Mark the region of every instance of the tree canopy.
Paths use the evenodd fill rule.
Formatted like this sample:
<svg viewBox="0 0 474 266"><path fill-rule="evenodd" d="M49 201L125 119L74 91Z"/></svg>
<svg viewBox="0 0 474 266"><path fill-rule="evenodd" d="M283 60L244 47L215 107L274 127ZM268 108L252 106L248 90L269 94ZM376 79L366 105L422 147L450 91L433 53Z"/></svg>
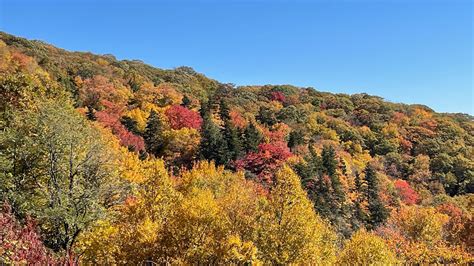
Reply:
<svg viewBox="0 0 474 266"><path fill-rule="evenodd" d="M473 264L474 138L474 117L462 114L440 114L425 106L392 103L368 94L334 94L288 85L242 86L221 83L186 67L167 70L155 68L138 61L118 60L111 56L66 51L39 41L31 41L0 32L0 198L3 206L0 212L0 263L11 264L224 264Z"/></svg>

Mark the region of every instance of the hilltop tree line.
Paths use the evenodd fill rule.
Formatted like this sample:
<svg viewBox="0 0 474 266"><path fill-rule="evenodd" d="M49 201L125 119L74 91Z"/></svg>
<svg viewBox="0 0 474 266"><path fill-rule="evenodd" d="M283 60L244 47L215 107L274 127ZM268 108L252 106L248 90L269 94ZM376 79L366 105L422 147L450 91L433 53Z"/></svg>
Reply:
<svg viewBox="0 0 474 266"><path fill-rule="evenodd" d="M474 124L471 116L459 114L439 114L424 106L396 104L365 94L346 95L320 92L311 88L299 88L288 85L245 86L237 87L210 79L188 67L166 70L154 68L137 61L118 61L112 56L68 52L38 41L29 41L0 32L0 192L2 204L0 210L0 262L8 264L143 264L147 262L181 264L379 264L472 263L474 259L472 205L474 201Z"/></svg>

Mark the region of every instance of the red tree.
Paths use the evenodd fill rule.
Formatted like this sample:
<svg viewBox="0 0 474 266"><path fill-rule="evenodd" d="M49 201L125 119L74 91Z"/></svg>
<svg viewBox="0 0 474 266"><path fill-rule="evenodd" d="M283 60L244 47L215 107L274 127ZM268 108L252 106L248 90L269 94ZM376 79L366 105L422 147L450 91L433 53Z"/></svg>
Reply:
<svg viewBox="0 0 474 266"><path fill-rule="evenodd" d="M127 130L124 125L121 124L119 116L113 113L111 113L107 111L100 111L95 113L98 122L99 122L105 127L111 129L113 134L119 138L121 145L128 147L132 147L136 151L140 151L145 149L144 141L143 138L132 133Z"/></svg>
<svg viewBox="0 0 474 266"><path fill-rule="evenodd" d="M258 152L252 152L246 155L246 157L240 160L236 161L236 168L240 170L244 169L249 171L256 175L259 180L265 184L271 184L273 181L273 175L276 171L292 154L287 146L285 142L278 141L280 142L267 143L265 144L260 144L258 148Z"/></svg>
<svg viewBox="0 0 474 266"><path fill-rule="evenodd" d="M36 231L36 226L32 219L28 218L25 226L21 226L12 213L9 205L5 203L1 208L0 215L0 262L15 265L26 264L53 265L55 261L44 246L39 235Z"/></svg>
<svg viewBox="0 0 474 266"><path fill-rule="evenodd" d="M419 196L417 193L405 180L397 179L394 183L395 187L397 190L400 196L400 198L405 204L410 205L416 204L419 200Z"/></svg>
<svg viewBox="0 0 474 266"><path fill-rule="evenodd" d="M278 91L274 91L272 92L271 93L271 100L276 101L283 102L281 103L285 102L286 98L284 94L282 92Z"/></svg>
<svg viewBox="0 0 474 266"><path fill-rule="evenodd" d="M180 129L185 127L189 128L200 129L202 123L202 119L197 111L190 110L180 105L174 105L166 110L165 114L168 118L172 129Z"/></svg>

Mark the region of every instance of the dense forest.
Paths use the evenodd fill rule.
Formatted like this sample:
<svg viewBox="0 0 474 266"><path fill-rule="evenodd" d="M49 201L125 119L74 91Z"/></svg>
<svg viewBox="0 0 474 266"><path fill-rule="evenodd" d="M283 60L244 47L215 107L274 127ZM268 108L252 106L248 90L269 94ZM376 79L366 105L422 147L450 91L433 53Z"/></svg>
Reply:
<svg viewBox="0 0 474 266"><path fill-rule="evenodd" d="M440 114L423 105L408 105L388 102L379 97L363 94L334 94L288 85L236 86L211 79L187 67L165 70L152 67L138 60L117 60L114 56L65 51L40 41L31 41L0 32L0 264L65 264L136 265L148 263L169 264L385 264L474 263L474 117L464 114Z"/></svg>

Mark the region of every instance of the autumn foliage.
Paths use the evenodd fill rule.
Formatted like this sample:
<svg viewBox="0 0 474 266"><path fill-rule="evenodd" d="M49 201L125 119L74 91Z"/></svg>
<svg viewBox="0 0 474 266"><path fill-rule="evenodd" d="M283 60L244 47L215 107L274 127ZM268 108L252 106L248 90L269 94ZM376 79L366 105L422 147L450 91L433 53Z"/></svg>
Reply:
<svg viewBox="0 0 474 266"><path fill-rule="evenodd" d="M361 230L356 233L346 242L338 260L338 263L342 265L390 265L398 263L396 256L390 249L384 241L383 239L371 233Z"/></svg>
<svg viewBox="0 0 474 266"><path fill-rule="evenodd" d="M236 162L237 169L245 169L255 175L262 182L266 184L271 184L273 181L273 177L275 172L292 154L291 152L284 142L274 142L272 143L266 143L258 145L258 151L249 153L246 157Z"/></svg>
<svg viewBox="0 0 474 266"><path fill-rule="evenodd" d="M275 91L271 93L271 99L275 101L284 102L285 102L286 98L284 94L283 93L278 91Z"/></svg>
<svg viewBox="0 0 474 266"><path fill-rule="evenodd" d="M1 208L0 217L0 262L8 264L48 264L55 263L55 260L50 253L45 247L40 236L37 232L36 223L30 218L27 219L25 225L21 225L16 219L11 211L11 206L5 202Z"/></svg>
<svg viewBox="0 0 474 266"><path fill-rule="evenodd" d="M173 105L167 109L165 113L169 121L171 128L177 130L185 127L190 128L196 129L200 129L202 123L202 119L197 111L190 110L185 107L178 105Z"/></svg>
<svg viewBox="0 0 474 266"><path fill-rule="evenodd" d="M419 199L419 196L413 188L404 180L397 179L396 181L395 179L394 185L398 192L402 201L403 202L408 205L412 205L418 203Z"/></svg>
<svg viewBox="0 0 474 266"><path fill-rule="evenodd" d="M106 111L99 111L95 113L97 121L105 127L110 129L114 135L118 137L122 145L126 147L129 147L136 151L142 151L145 147L144 143L143 138L134 134L130 132L125 128L123 124L121 124L119 116L116 114L110 113Z"/></svg>
<svg viewBox="0 0 474 266"><path fill-rule="evenodd" d="M425 106L392 103L368 94L334 94L288 85L238 86L220 83L187 67L165 70L151 67L135 60L116 60L113 56L69 52L41 42L27 40L0 32L0 198L8 202L0 210L0 264L140 265L144 264L317 265L474 264L474 227L472 207L474 199L473 117L465 114L440 114Z"/></svg>

